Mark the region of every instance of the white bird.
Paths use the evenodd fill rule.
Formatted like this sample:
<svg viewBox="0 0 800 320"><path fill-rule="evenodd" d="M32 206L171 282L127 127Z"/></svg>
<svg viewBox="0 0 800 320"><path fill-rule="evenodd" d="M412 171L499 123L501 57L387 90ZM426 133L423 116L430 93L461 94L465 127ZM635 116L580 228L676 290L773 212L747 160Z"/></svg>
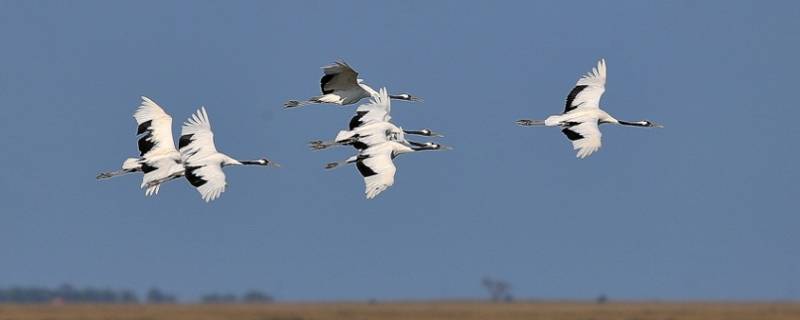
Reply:
<svg viewBox="0 0 800 320"><path fill-rule="evenodd" d="M405 138L405 134L425 136L443 137L444 136L428 129L414 130L406 130L401 128L390 122L378 122L358 127L352 130L343 130L338 133L334 140L330 141L310 141L310 147L314 150L320 150L328 148L332 146L341 146L350 145L358 150L362 150L381 143L389 141L393 141L403 143L409 143Z"/></svg>
<svg viewBox="0 0 800 320"><path fill-rule="evenodd" d="M520 126L533 126L542 125L563 127L562 131L572 143L578 158L584 158L601 148L601 134L598 125L606 123L629 126L662 128L663 126L647 120L629 122L616 119L600 109L599 102L601 97L605 90L606 76L606 65L602 58L595 68L577 81L576 85L567 96L564 114L550 116L545 120L537 120L523 119L515 122Z"/></svg>
<svg viewBox="0 0 800 320"><path fill-rule="evenodd" d="M175 147L172 135L172 118L158 105L149 98L142 96L142 102L133 115L137 123L138 146L141 157L125 159L121 170L110 172L100 173L96 179L106 179L116 176L136 172L144 172L141 188L146 188L145 194L149 196L158 193L161 181L168 177L183 175L184 169L181 162L181 155Z"/></svg>
<svg viewBox="0 0 800 320"><path fill-rule="evenodd" d="M222 167L230 165L243 165L280 166L268 159L248 160L237 160L217 151L215 147L211 125L205 108L203 106L184 123L179 141L180 156L184 165L186 178L199 192L203 200L209 202L219 197L226 187L226 180ZM168 177L167 180L176 177Z"/></svg>
<svg viewBox="0 0 800 320"><path fill-rule="evenodd" d="M441 134L434 132L429 129L413 130L405 130L388 121L390 120L391 101L386 88L381 88L379 92L373 95L369 103L359 106L354 117L350 121L349 130L341 130L333 141L324 141L318 140L310 142L310 147L315 150L319 150L338 145L352 145L357 149L362 150L373 145L391 140L394 141L405 142L404 134L442 137Z"/></svg>
<svg viewBox="0 0 800 320"><path fill-rule="evenodd" d="M358 79L358 73L346 63L343 61L338 61L333 64L329 65L323 67L324 76L320 80L322 95L310 98L304 101L292 100L287 101L284 105L285 108L289 108L298 107L314 103L329 103L341 105L347 105L356 103L362 99L367 98L377 93L374 89L363 83L363 79ZM394 99L410 101L421 101L422 99L406 93L395 95L390 95L390 98Z"/></svg>
<svg viewBox="0 0 800 320"><path fill-rule="evenodd" d="M342 164L348 164L355 163L357 168L364 179L365 185L365 194L367 199L371 199L394 184L394 177L396 169L392 159L401 154L426 150L449 150L450 148L432 142L424 143L418 143L412 142L408 145L394 141L389 141L372 146L362 151L357 155L342 161L334 162L326 164L325 169L332 169L337 167Z"/></svg>

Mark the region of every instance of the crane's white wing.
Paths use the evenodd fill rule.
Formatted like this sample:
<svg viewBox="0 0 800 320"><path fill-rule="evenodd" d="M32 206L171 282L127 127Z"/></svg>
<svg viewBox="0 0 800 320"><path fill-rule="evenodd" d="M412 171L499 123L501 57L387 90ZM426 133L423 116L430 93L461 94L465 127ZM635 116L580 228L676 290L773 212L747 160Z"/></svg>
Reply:
<svg viewBox="0 0 800 320"><path fill-rule="evenodd" d="M364 178L364 184L366 188L364 192L369 200L373 198L394 184L394 174L397 169L392 161L392 157L393 149L390 141L383 144L375 146L361 152L360 157L366 157L356 161L356 167Z"/></svg>
<svg viewBox="0 0 800 320"><path fill-rule="evenodd" d="M201 195L202 199L208 202L216 199L225 191L226 185L226 178L221 166L217 163L210 163L206 164L195 164L186 166L186 178L198 191Z"/></svg>
<svg viewBox="0 0 800 320"><path fill-rule="evenodd" d="M146 157L158 154L163 154L176 151L171 129L172 119L161 107L147 97L141 96L142 102L133 115L137 123L137 135L139 135L138 146L141 157Z"/></svg>
<svg viewBox="0 0 800 320"><path fill-rule="evenodd" d="M575 109L586 108L599 108L599 102L605 90L606 76L606 67L605 62L602 58L594 69L578 80L575 86L567 96L564 114Z"/></svg>
<svg viewBox="0 0 800 320"><path fill-rule="evenodd" d="M190 163L194 160L202 159L217 153L214 142L209 118L204 107L202 107L186 121L182 127L181 134L179 141L179 148L183 162Z"/></svg>
<svg viewBox="0 0 800 320"><path fill-rule="evenodd" d="M359 106L356 111L356 115L351 120L349 126L351 131L357 127L372 123L388 121L391 119L390 113L391 109L391 100L388 95L387 89L384 86L377 94L372 96L370 102Z"/></svg>
<svg viewBox="0 0 800 320"><path fill-rule="evenodd" d="M323 94L329 94L337 90L347 90L358 87L357 79L358 73L343 61L338 61L333 64L329 65L323 67L324 76L320 80L321 90Z"/></svg>
<svg viewBox="0 0 800 320"><path fill-rule="evenodd" d="M378 154L373 154L366 158L357 162L356 165L359 171L364 178L366 199L371 199L393 185L396 168L393 163L391 156L391 149L386 149L386 152L382 152Z"/></svg>
<svg viewBox="0 0 800 320"><path fill-rule="evenodd" d="M583 122L563 129L562 131L572 143L574 149L578 151L576 156L581 159L586 157L598 150L601 146L601 139L602 135L598 127L597 118L589 121Z"/></svg>
<svg viewBox="0 0 800 320"><path fill-rule="evenodd" d="M208 202L218 198L225 189L226 183L225 175L222 169L220 157L215 147L211 127L210 120L204 107L201 107L198 111L189 118L183 125L179 142L179 148L182 160L186 168L185 176L189 181L198 191L206 202Z"/></svg>

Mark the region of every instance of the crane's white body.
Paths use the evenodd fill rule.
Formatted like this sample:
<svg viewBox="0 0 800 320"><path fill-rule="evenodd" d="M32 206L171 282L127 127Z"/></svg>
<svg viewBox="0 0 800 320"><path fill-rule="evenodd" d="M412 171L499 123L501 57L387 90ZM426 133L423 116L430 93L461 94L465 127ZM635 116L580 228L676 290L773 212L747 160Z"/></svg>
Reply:
<svg viewBox="0 0 800 320"><path fill-rule="evenodd" d="M170 176L182 175L184 171L181 161L180 153L175 147L172 135L172 118L157 104L143 95L141 104L137 109L133 116L137 123L138 146L140 153L140 157L126 159L122 165L122 170L98 175L98 179L110 178L119 175L136 172L144 172L141 188L145 188L145 195L156 195L161 187L159 182Z"/></svg>
<svg viewBox="0 0 800 320"><path fill-rule="evenodd" d="M209 202L221 196L227 187L226 177L222 169L224 166L249 164L264 165L271 164L267 159L252 160L237 160L217 151L214 142L210 121L205 108L203 106L187 120L182 127L179 143L180 156L185 167L185 177L199 192L203 200Z"/></svg>
<svg viewBox="0 0 800 320"><path fill-rule="evenodd" d="M602 58L592 71L581 77L568 95L564 113L551 116L544 121L534 120L520 120L516 123L524 126L539 125L563 127L562 131L571 142L578 158L584 158L599 150L602 144L602 134L599 128L599 124L607 123L645 127L661 127L649 121L627 122L618 120L601 109L600 100L604 92L607 75L605 62Z"/></svg>
<svg viewBox="0 0 800 320"><path fill-rule="evenodd" d="M352 130L343 130L339 132L333 142L339 144L347 142L352 139L356 139L360 143L367 146L373 146L383 142L391 141L406 142L404 130L390 122L376 122L361 126L360 126Z"/></svg>
<svg viewBox="0 0 800 320"><path fill-rule="evenodd" d="M133 115L140 127L140 131L149 121L150 127L145 129L139 143L142 158L140 161L144 175L141 187L146 189L146 195L157 194L161 183L155 184L153 182L162 180L171 176L179 176L183 174L184 170L179 153L175 146L172 134L172 118L158 105L147 97L142 97L143 102ZM142 139L147 141L150 143L143 143Z"/></svg>
<svg viewBox="0 0 800 320"><path fill-rule="evenodd" d="M225 190L227 183L222 167L228 165L242 165L239 161L217 151L215 147L210 121L205 108L202 107L182 125L180 144L180 154L185 167L187 180L198 190L203 200L209 202L219 197Z"/></svg>
<svg viewBox="0 0 800 320"><path fill-rule="evenodd" d="M351 119L350 126L350 130L343 130L338 133L334 141L340 143L352 138L357 137L358 141L368 146L372 146L384 142L391 140L396 140L403 137L403 130L390 122L391 102L386 88L381 88L379 92L374 93L369 103L360 105L356 111L356 115Z"/></svg>
<svg viewBox="0 0 800 320"><path fill-rule="evenodd" d="M304 101L292 100L288 101L283 105L288 108L298 107L312 103L327 103L341 105L347 105L354 104L365 98L373 97L378 93L369 86L364 83L363 79L358 79L358 72L343 61L338 61L334 63L323 67L324 74L320 81L322 95L310 98ZM406 93L388 97L401 100L416 101L421 100Z"/></svg>
<svg viewBox="0 0 800 320"><path fill-rule="evenodd" d="M363 159L357 161L356 165L359 171L363 175L365 186L365 194L367 199L371 199L390 187L394 184L394 177L396 170L393 160L396 156L405 153L413 152L415 150L404 144L394 141L387 141L370 147L364 150L360 153L359 157Z"/></svg>
<svg viewBox="0 0 800 320"><path fill-rule="evenodd" d="M326 168L330 169L345 163L354 163L365 181L365 194L367 199L372 199L385 190L394 184L394 176L396 172L396 168L393 162L394 158L401 154L425 150L438 150L443 147L434 143L424 143L409 142L411 145L395 141L387 141L369 147L359 152L359 154L351 157L346 160L327 164Z"/></svg>
<svg viewBox="0 0 800 320"><path fill-rule="evenodd" d="M442 136L427 129L412 131L405 131L400 127L390 122L391 102L387 89L384 86L380 91L373 94L369 103L363 104L358 107L355 114L351 119L349 125L349 130L340 130L333 141L323 141L317 140L310 143L312 149L319 150L338 145L352 145L357 149L362 150L377 144L388 141L397 141L403 143L408 143L405 139L405 134L432 136Z"/></svg>

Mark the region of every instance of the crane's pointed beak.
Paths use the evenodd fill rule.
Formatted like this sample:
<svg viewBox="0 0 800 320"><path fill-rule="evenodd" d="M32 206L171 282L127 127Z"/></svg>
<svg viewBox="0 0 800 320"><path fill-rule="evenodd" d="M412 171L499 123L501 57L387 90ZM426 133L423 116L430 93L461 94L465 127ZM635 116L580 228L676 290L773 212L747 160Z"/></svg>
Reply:
<svg viewBox="0 0 800 320"><path fill-rule="evenodd" d="M266 161L266 166L270 166L278 168L282 167L281 166L280 164L271 160L267 159L262 159Z"/></svg>

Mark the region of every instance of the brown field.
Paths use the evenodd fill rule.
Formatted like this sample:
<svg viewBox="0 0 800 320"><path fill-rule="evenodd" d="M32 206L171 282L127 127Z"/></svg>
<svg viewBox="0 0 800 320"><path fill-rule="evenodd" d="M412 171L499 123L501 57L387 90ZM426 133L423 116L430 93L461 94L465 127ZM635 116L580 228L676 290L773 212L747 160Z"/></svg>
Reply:
<svg viewBox="0 0 800 320"><path fill-rule="evenodd" d="M650 303L646 302L597 304L573 302L521 302L500 304L479 302L393 302L372 304L362 303L279 303L264 305L68 305L64 306L0 305L0 320L117 320L220 320L224 319L251 320L403 320L469 320L473 319L490 320L602 320L606 319L633 320L770 320L800 320L800 303Z"/></svg>

